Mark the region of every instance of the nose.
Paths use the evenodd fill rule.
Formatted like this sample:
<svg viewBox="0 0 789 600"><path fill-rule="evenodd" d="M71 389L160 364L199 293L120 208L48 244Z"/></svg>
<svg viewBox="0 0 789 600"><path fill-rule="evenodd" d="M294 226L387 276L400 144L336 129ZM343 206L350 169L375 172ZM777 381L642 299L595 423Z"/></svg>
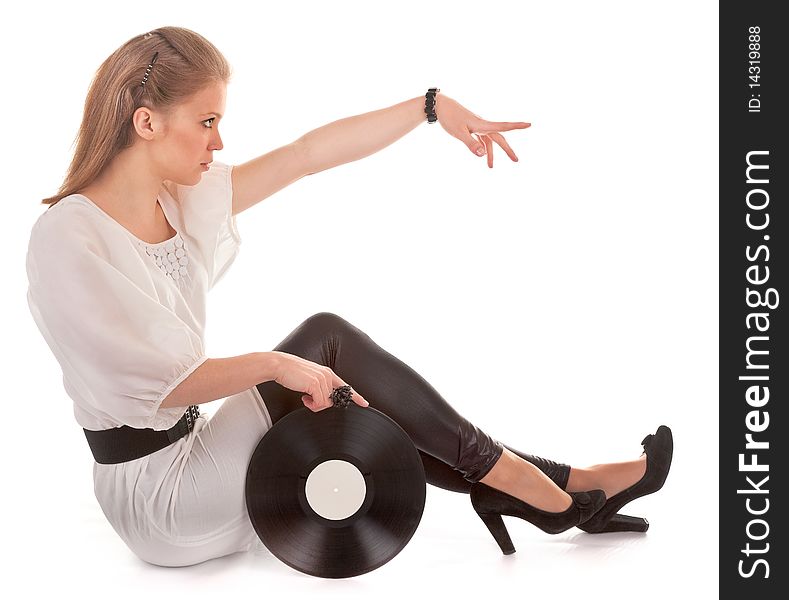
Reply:
<svg viewBox="0 0 789 600"><path fill-rule="evenodd" d="M223 145L222 140L220 135L217 131L214 137L212 138L210 148L212 150L216 150L218 151L223 149Z"/></svg>

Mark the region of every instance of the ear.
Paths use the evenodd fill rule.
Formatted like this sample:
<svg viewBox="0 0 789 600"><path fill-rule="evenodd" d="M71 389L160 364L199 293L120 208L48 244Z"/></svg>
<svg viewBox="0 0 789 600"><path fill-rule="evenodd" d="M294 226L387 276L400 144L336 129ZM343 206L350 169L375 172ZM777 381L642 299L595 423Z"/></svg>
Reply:
<svg viewBox="0 0 789 600"><path fill-rule="evenodd" d="M164 123L162 117L151 109L144 106L135 110L132 119L133 126L138 135L144 139L149 140L153 139L155 135L160 134L164 129Z"/></svg>

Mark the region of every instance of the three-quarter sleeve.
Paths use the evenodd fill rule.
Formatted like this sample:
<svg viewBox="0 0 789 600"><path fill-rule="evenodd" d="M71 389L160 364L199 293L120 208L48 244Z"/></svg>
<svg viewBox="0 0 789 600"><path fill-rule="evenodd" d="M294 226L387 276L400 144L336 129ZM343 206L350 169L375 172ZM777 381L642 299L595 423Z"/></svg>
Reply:
<svg viewBox="0 0 789 600"><path fill-rule="evenodd" d="M113 252L101 238L92 235L88 228L53 213L40 219L33 228L26 261L29 284L28 303L35 321L62 368L65 388L75 402L75 415L79 418L81 410L104 429L125 424L138 428L166 429L178 420L185 407L160 408L161 403L172 390L206 360L202 338L169 308L159 303L155 295L139 286L111 262Z"/></svg>
<svg viewBox="0 0 789 600"><path fill-rule="evenodd" d="M203 175L200 182L192 187L166 182L165 187L180 205L184 226L184 232L201 255L208 272L208 286L209 290L221 279L238 255L241 238L237 228L236 216L232 214L232 165L214 161Z"/></svg>

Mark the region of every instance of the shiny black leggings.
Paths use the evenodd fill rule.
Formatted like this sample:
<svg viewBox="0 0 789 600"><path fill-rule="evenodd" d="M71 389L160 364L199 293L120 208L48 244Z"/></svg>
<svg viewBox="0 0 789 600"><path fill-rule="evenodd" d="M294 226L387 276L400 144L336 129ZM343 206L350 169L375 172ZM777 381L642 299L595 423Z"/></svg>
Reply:
<svg viewBox="0 0 789 600"><path fill-rule="evenodd" d="M483 479L501 455L505 446L482 431L460 415L425 379L407 365L375 343L367 334L335 314L323 311L307 319L285 338L274 350L289 353L328 367L368 401L370 406L382 412L395 421L412 439L422 459L428 483L447 490L468 493L473 483ZM274 423L291 411L305 407L301 400L302 392L293 391L273 381L256 385ZM534 464L562 488L566 487L570 466L527 454L506 446L511 451Z"/></svg>

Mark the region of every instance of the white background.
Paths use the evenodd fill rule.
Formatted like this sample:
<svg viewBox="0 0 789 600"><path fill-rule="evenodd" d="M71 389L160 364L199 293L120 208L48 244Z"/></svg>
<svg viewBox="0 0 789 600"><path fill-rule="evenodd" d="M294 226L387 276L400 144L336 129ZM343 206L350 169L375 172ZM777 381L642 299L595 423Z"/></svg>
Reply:
<svg viewBox="0 0 789 600"><path fill-rule="evenodd" d="M3 314L4 427L3 560L6 582L25 596L76 589L83 598L140 598L182 593L201 598L288 595L362 598L419 595L621 598L718 597L718 438L718 56L717 2L538 2L200 2L130 3L24 3L12 8L2 36L4 202L10 214L2 239L8 282ZM648 516L648 534L587 535L576 529L551 537L523 520L505 518L518 552L504 558L465 496L430 487L420 527L404 550L378 570L349 580L329 580L304 576L265 552L238 554L183 569L156 568L136 558L111 529L93 495L90 452L62 386L60 369L27 311L24 260L30 228L65 175L89 83L100 63L125 40L165 24L192 28L215 44L233 65L218 161L239 165L330 121L400 103L435 86L486 120L531 122L533 127L504 134L520 159L515 164L496 146L493 170L438 125L423 125L373 156L302 179L237 217L244 246L235 264L209 298L207 354L221 357L271 349L304 319L321 310L340 314L423 375L465 416L498 439L523 450L579 466L638 457L642 437L664 422L675 431L675 456L671 475L660 493L635 501L626 512ZM211 415L222 401L202 406Z"/></svg>

